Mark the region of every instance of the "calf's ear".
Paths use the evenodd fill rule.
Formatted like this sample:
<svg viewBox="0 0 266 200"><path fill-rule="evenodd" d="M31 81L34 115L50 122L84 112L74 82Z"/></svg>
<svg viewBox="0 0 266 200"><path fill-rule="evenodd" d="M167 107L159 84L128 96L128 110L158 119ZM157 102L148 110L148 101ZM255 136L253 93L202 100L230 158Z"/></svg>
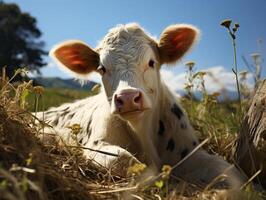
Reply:
<svg viewBox="0 0 266 200"><path fill-rule="evenodd" d="M56 46L50 51L49 55L53 58L64 68L68 69L68 71L73 72L74 72L75 75L82 76L88 75L91 72L96 70L99 65L99 54L91 48L84 43L80 41L76 40L71 40L62 43Z"/></svg>
<svg viewBox="0 0 266 200"><path fill-rule="evenodd" d="M172 25L166 28L161 34L158 46L159 48L160 59L162 64L166 63L170 64L175 62L181 58L184 54L190 50L197 40L199 36L199 30L195 27L190 25L182 24L178 24L176 25Z"/></svg>

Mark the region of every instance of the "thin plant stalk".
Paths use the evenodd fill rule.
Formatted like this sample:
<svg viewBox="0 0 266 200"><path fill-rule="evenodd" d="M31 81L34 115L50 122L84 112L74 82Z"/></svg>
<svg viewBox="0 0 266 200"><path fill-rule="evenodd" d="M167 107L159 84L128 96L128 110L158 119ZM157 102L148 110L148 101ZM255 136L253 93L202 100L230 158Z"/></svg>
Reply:
<svg viewBox="0 0 266 200"><path fill-rule="evenodd" d="M230 33L232 40L233 45L234 57L234 68L233 72L235 75L236 82L238 94L238 99L240 107L240 111L242 114L242 106L241 95L239 83L238 72L237 58L237 54L236 45L235 39Z"/></svg>
<svg viewBox="0 0 266 200"><path fill-rule="evenodd" d="M231 24L232 20L231 19L227 19L223 21L219 24L227 29L230 36L232 40L234 56L234 68L233 66L232 70L235 75L236 82L238 95L239 106L240 112L240 116L239 120L241 120L242 116L242 106L241 97L240 86L238 76L237 56L236 53L236 33L239 27L240 27L238 23L235 23L233 28L231 30Z"/></svg>

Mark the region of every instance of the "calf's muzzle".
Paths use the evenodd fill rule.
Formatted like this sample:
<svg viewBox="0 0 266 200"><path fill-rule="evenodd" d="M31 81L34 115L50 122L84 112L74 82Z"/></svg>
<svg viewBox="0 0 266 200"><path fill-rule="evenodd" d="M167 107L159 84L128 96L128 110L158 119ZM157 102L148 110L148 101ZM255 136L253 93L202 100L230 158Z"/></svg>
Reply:
<svg viewBox="0 0 266 200"><path fill-rule="evenodd" d="M144 110L143 109L143 95L141 91L137 89L123 89L125 90L120 90L120 91L114 94L114 100L115 112L113 113L120 114L124 114L136 112Z"/></svg>

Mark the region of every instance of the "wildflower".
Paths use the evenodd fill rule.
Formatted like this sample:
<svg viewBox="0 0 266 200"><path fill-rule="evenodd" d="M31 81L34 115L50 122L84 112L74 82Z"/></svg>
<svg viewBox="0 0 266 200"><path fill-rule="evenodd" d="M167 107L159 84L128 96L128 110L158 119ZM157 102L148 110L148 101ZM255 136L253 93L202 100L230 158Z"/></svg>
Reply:
<svg viewBox="0 0 266 200"><path fill-rule="evenodd" d="M222 94L219 92L215 92L210 95L215 98L216 98Z"/></svg>
<svg viewBox="0 0 266 200"><path fill-rule="evenodd" d="M142 163L138 163L134 164L135 165L129 167L127 173L134 176L134 175L138 175L142 172L143 172L146 167L146 165Z"/></svg>
<svg viewBox="0 0 266 200"><path fill-rule="evenodd" d="M171 172L172 168L170 165L163 165L162 170L162 174L163 172L162 177L164 179L168 179L169 176Z"/></svg>
<svg viewBox="0 0 266 200"><path fill-rule="evenodd" d="M164 186L164 182L161 180L155 182L155 186L160 189Z"/></svg>
<svg viewBox="0 0 266 200"><path fill-rule="evenodd" d="M31 153L29 153L29 158L26 159L26 165L28 166L32 164L33 160L33 154Z"/></svg>
<svg viewBox="0 0 266 200"><path fill-rule="evenodd" d="M234 25L237 29L238 28L240 27L239 23L235 23Z"/></svg>
<svg viewBox="0 0 266 200"><path fill-rule="evenodd" d="M234 33L238 30L239 26L240 27L238 23L235 23L234 26L234 28L232 29Z"/></svg>
<svg viewBox="0 0 266 200"><path fill-rule="evenodd" d="M250 55L255 61L259 59L258 58L260 57L260 54L258 53L254 53Z"/></svg>
<svg viewBox="0 0 266 200"><path fill-rule="evenodd" d="M227 20L223 20L220 25L225 27L229 29L232 21L231 19L225 19Z"/></svg>
<svg viewBox="0 0 266 200"><path fill-rule="evenodd" d="M199 77L202 78L208 73L204 71L200 71L193 75L193 78Z"/></svg>
<svg viewBox="0 0 266 200"><path fill-rule="evenodd" d="M82 128L81 129L80 124L74 124L70 126L67 126L67 128L71 129L71 133L74 135L78 135L80 132Z"/></svg>
<svg viewBox="0 0 266 200"><path fill-rule="evenodd" d="M192 70L195 65L195 62L191 61L189 61L185 63L185 67L186 66L190 69L188 70Z"/></svg>
<svg viewBox="0 0 266 200"><path fill-rule="evenodd" d="M187 90L189 90L193 88L193 84L188 84L186 83L184 88Z"/></svg>
<svg viewBox="0 0 266 200"><path fill-rule="evenodd" d="M246 80L246 79L248 72L246 71L242 71L239 73L241 77L241 80Z"/></svg>
<svg viewBox="0 0 266 200"><path fill-rule="evenodd" d="M33 89L33 91L37 94L41 94L39 95L43 94L44 91L44 87L40 86L35 86Z"/></svg>

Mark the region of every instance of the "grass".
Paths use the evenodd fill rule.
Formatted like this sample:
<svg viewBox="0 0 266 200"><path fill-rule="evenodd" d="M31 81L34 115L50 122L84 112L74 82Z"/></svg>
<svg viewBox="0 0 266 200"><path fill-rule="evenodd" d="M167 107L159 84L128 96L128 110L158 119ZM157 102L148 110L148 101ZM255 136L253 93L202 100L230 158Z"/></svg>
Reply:
<svg viewBox="0 0 266 200"><path fill-rule="evenodd" d="M239 198L246 199L262 199L266 198L265 193L256 191L250 184L240 192L238 191L222 190L222 191L210 189L206 190L199 190L192 185L182 182L177 184L166 178L159 179L152 183L141 185L138 176L134 176L129 179L123 179L116 176L112 176L106 171L100 171L92 166L90 162L82 157L82 148L71 147L63 144L59 145L56 141L51 145L45 145L37 138L41 131L37 126L30 127L28 124L34 124L34 118L27 110L35 110L34 104L39 101L39 109L45 109L52 106L56 106L64 102L68 102L94 94L86 91L79 91L56 88L58 89L41 88L30 86L30 83L25 83L15 86L6 81L2 81L0 93L0 189L0 196L6 199L120 199L126 199L130 196L134 199L220 199L224 199L231 195L235 199ZM238 106L238 102L229 102L219 103L217 100L217 93L213 95L205 95L201 101L196 101L190 98L182 98L182 104L186 110L194 127L201 141L207 141L203 147L212 154L220 154L229 161L233 162L231 154L234 142L236 138L239 127L237 112ZM131 169L141 176L142 166ZM42 101L47 103L42 106ZM163 171L163 174L168 173Z"/></svg>
<svg viewBox="0 0 266 200"><path fill-rule="evenodd" d="M39 96L39 102L37 107L37 111L47 110L47 109L51 107L55 107L60 105L64 102L72 102L75 100L80 99L93 95L93 92L84 90L77 90L61 88L45 88L41 95L42 96ZM38 94L36 94L32 92L30 92L27 98L28 109L31 111L35 111L35 106L36 99L38 96Z"/></svg>

